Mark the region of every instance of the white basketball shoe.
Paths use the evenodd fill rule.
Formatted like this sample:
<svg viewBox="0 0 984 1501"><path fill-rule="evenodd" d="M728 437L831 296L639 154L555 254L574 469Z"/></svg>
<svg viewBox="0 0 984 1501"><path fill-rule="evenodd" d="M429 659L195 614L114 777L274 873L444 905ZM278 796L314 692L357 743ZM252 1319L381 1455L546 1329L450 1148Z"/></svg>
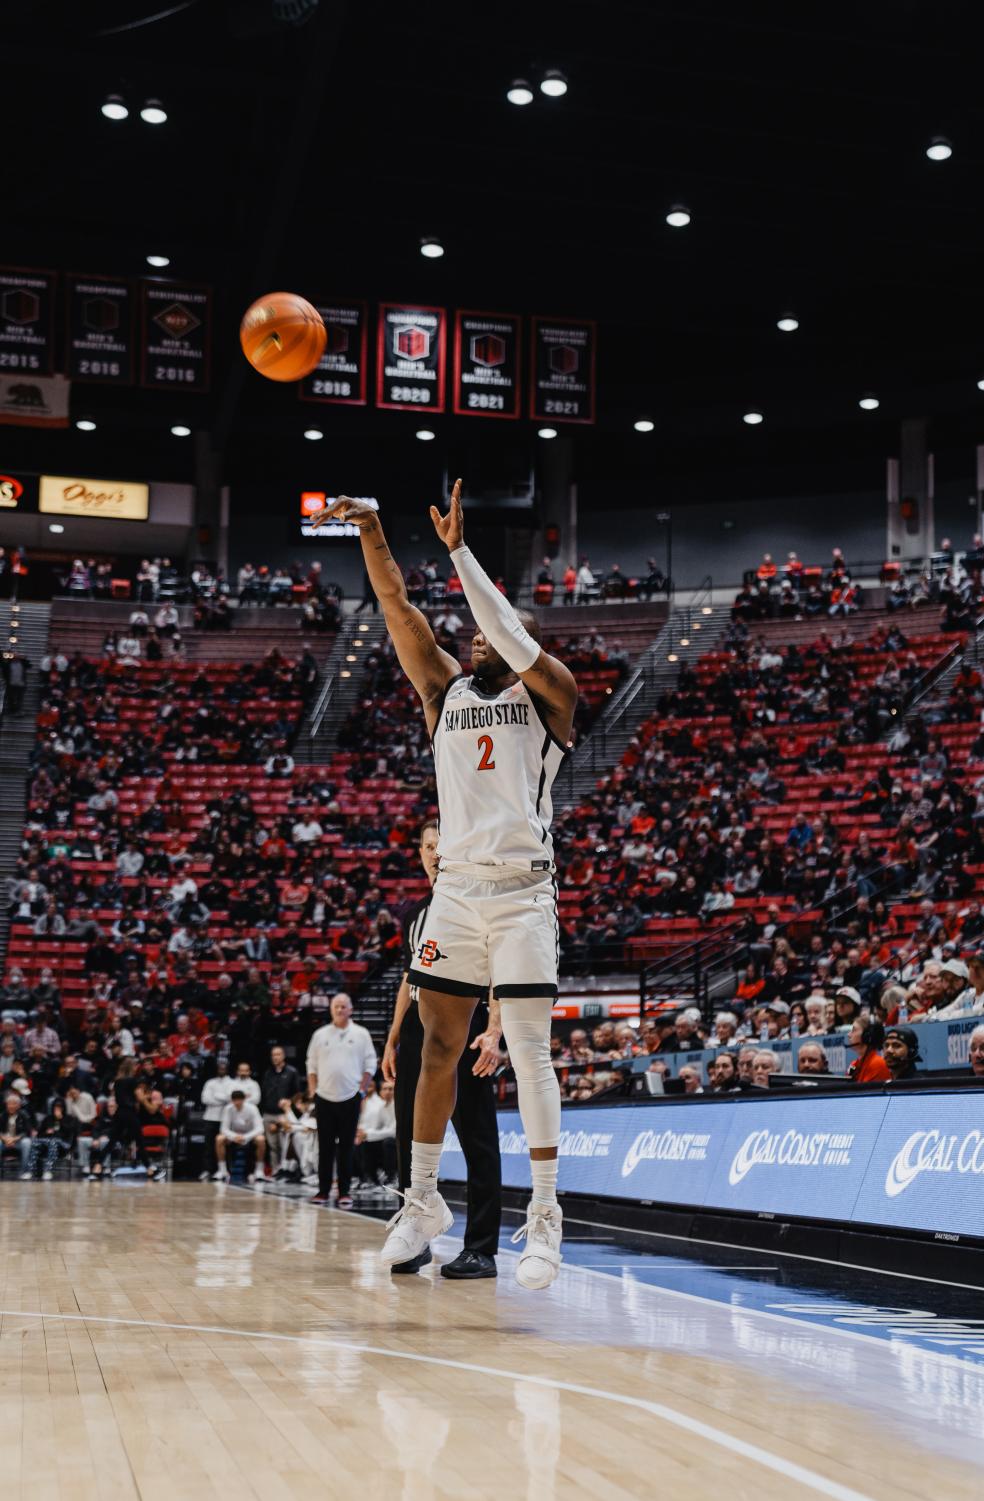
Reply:
<svg viewBox="0 0 984 1501"><path fill-rule="evenodd" d="M453 1214L439 1193L435 1191L426 1197L410 1189L405 1193L403 1206L387 1224L389 1233L379 1255L384 1264L394 1265L415 1259L429 1246L432 1240L448 1231L453 1223Z"/></svg>
<svg viewBox="0 0 984 1501"><path fill-rule="evenodd" d="M512 1237L512 1244L525 1239L526 1243L518 1261L515 1278L520 1286L529 1290L539 1290L548 1286L556 1279L562 1259L561 1246L563 1222L562 1209L557 1205L544 1209L534 1209L531 1202L527 1212L527 1221Z"/></svg>

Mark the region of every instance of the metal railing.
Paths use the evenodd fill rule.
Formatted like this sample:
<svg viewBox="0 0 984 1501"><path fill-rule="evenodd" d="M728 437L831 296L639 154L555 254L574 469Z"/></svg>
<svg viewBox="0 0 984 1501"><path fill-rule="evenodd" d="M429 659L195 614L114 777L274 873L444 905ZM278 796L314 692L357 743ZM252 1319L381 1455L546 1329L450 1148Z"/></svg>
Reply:
<svg viewBox="0 0 984 1501"><path fill-rule="evenodd" d="M334 697L336 682L334 676L327 676L311 714L310 726L307 733L308 742L313 744L322 726L324 719Z"/></svg>
<svg viewBox="0 0 984 1501"><path fill-rule="evenodd" d="M594 724L583 742L567 760L567 778L569 795L573 795L574 779L577 772L586 770L599 771L611 769L609 754L609 739L624 733L628 715L641 694L651 694L662 666L664 654L677 633L689 642L692 638L694 624L701 624L705 607L709 609L713 590L713 579L708 574L683 605L676 605L662 626L655 639L638 660L635 667L615 693L599 720Z"/></svg>

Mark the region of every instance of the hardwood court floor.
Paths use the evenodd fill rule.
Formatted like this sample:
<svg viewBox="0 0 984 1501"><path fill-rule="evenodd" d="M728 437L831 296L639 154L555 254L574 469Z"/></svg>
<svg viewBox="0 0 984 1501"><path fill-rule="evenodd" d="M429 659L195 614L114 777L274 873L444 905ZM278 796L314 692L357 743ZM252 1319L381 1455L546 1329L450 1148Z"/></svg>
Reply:
<svg viewBox="0 0 984 1501"><path fill-rule="evenodd" d="M964 1362L577 1268L566 1270L548 1293L524 1294L512 1284L512 1258L501 1256L499 1283L451 1284L433 1275L394 1279L378 1264L379 1224L275 1197L203 1185L7 1184L0 1186L0 1495L4 1501L205 1501L476 1497L518 1495L532 1501L684 1495L697 1501L829 1496L845 1501L981 1500L984 1476L984 1369Z"/></svg>

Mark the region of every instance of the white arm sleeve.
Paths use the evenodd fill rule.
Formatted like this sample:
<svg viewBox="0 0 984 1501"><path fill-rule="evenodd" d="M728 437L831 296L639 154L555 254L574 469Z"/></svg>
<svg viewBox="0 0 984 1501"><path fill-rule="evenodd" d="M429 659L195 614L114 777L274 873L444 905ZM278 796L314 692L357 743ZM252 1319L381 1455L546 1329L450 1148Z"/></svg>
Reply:
<svg viewBox="0 0 984 1501"><path fill-rule="evenodd" d="M451 553L467 601L477 625L489 642L513 671L521 673L530 669L540 654L540 646L525 629L512 606L496 587L467 547L463 545Z"/></svg>

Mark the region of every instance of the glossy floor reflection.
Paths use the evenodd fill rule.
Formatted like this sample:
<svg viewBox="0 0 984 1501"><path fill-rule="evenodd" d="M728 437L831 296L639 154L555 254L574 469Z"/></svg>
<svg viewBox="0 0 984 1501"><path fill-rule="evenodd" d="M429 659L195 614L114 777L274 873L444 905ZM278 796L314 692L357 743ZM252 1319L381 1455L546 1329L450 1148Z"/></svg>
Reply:
<svg viewBox="0 0 984 1501"><path fill-rule="evenodd" d="M572 1224L564 1272L549 1293L524 1294L512 1283L513 1254L502 1253L498 1283L452 1284L433 1274L393 1279L377 1260L381 1228L370 1220L267 1195L195 1185L4 1184L1 1189L0 1440L4 1500L249 1498L523 1496L541 1501L572 1497L642 1497L684 1491L690 1497L893 1497L980 1498L984 1492L984 1350L971 1294L831 1271L831 1281L747 1252L698 1259L662 1243L649 1253Z"/></svg>

